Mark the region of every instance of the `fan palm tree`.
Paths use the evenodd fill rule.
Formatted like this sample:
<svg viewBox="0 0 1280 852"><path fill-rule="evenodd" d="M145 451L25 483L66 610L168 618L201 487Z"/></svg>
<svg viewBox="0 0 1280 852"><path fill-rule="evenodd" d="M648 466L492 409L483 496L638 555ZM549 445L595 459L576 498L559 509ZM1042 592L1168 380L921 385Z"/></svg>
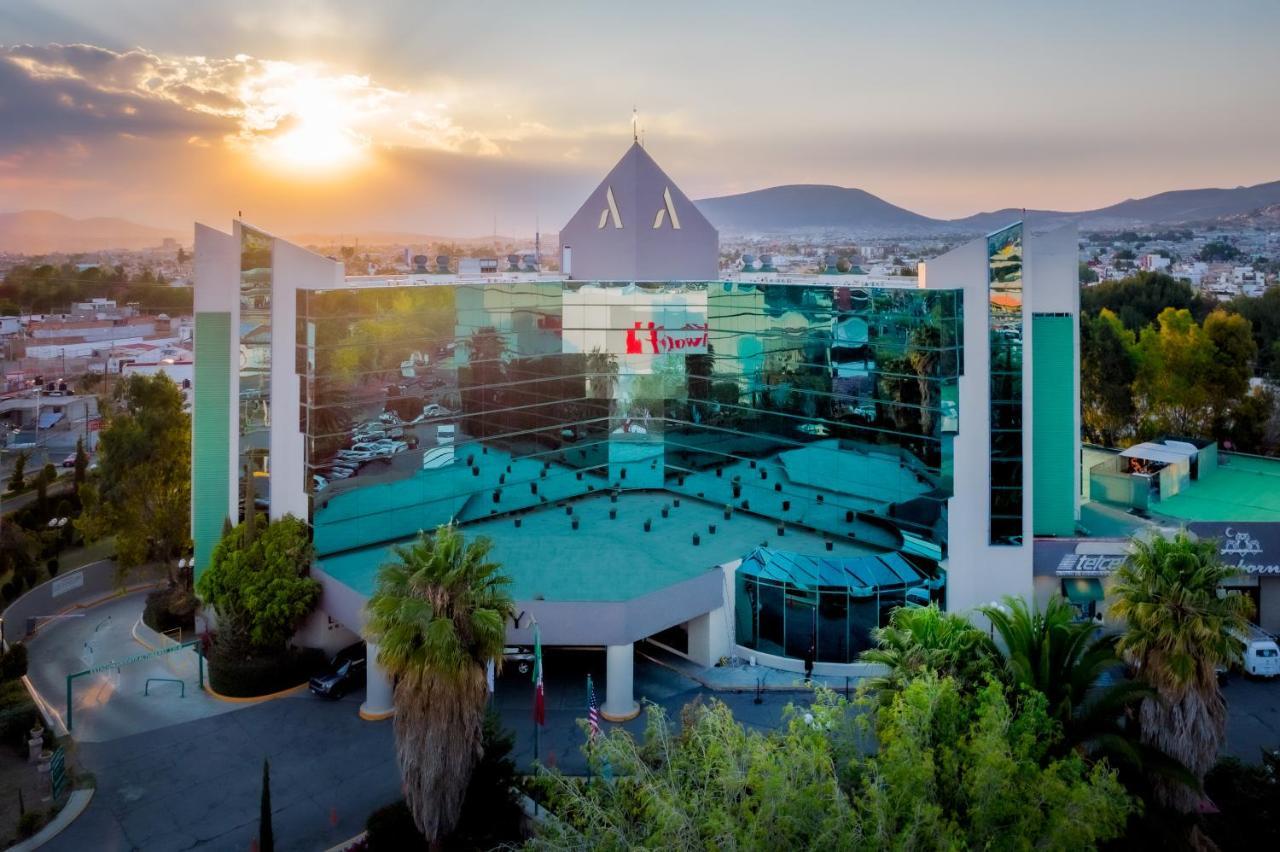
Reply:
<svg viewBox="0 0 1280 852"><path fill-rule="evenodd" d="M1143 699L1154 696L1154 690L1144 682L1124 679L1107 682L1105 675L1123 663L1116 649L1119 635L1095 636L1093 623L1073 621L1073 610L1063 597L1051 597L1043 611L1029 605L1024 600L1006 596L1003 606L986 606L978 608L990 620L1001 641L1006 679L1011 685L1033 690L1046 696L1048 713L1061 724L1063 737L1053 754L1077 749L1093 759L1105 758L1127 778L1161 778L1195 786L1195 780L1183 766L1161 751L1140 741L1136 728L1129 723L1130 711Z"/></svg>
<svg viewBox="0 0 1280 852"><path fill-rule="evenodd" d="M1215 540L1194 540L1183 530L1171 538L1157 536L1148 541L1135 541L1131 552L1115 575L1113 614L1127 622L1127 629L1117 647L1155 692L1140 705L1139 722L1143 741L1182 762L1199 783L1216 761L1226 724L1226 707L1218 686L1215 669L1237 660L1242 644L1235 635L1245 630L1252 603L1248 597L1233 595L1219 596L1219 585L1237 571L1221 562ZM1193 813L1201 800L1196 791L1179 784L1157 781L1153 792L1160 804L1185 813Z"/></svg>
<svg viewBox="0 0 1280 852"><path fill-rule="evenodd" d="M888 669L886 674L865 680L867 689L878 693L882 704L887 703L906 682L926 669L942 676L953 676L965 684L979 684L984 673L991 670L998 654L990 637L961 616L942 612L935 603L924 607L901 607L893 610L887 626L870 631L877 646L861 652L861 662L880 664Z"/></svg>
<svg viewBox="0 0 1280 852"><path fill-rule="evenodd" d="M514 606L507 589L510 580L500 572L500 566L487 558L493 543L482 536L468 543L454 525L443 525L432 535L422 534L411 544L394 548L397 560L381 567L377 588L367 604L366 636L379 646L377 660L395 679L394 700L396 745L406 802L421 833L433 843L448 834L457 824L471 773L480 756L487 690L486 667L490 661L501 664L506 624Z"/></svg>

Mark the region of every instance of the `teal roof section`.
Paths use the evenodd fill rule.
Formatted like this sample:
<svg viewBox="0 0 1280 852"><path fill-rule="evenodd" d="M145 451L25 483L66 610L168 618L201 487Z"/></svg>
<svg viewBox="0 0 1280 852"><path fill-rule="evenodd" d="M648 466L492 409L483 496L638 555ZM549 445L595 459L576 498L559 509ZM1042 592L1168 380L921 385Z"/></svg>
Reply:
<svg viewBox="0 0 1280 852"><path fill-rule="evenodd" d="M833 539L831 552L825 550L824 537L790 526L780 538L774 521L743 512L733 512L730 520L725 522L722 508L701 501L659 492L623 492L616 503L605 493L512 516L501 516L464 525L466 536L486 536L493 541L492 557L512 580L511 593L516 600L600 602L631 600L693 578L724 564L747 556L758 547L783 544L798 551L848 559L879 553L877 549L854 539ZM385 544L319 557L319 567L328 575L366 597L374 592L378 567L394 558L389 545ZM580 528L572 528L576 517Z"/></svg>
<svg viewBox="0 0 1280 852"><path fill-rule="evenodd" d="M1151 505L1153 513L1189 521L1259 521L1280 522L1280 460L1222 453L1217 468L1207 473L1202 471L1199 479L1193 482L1190 488Z"/></svg>

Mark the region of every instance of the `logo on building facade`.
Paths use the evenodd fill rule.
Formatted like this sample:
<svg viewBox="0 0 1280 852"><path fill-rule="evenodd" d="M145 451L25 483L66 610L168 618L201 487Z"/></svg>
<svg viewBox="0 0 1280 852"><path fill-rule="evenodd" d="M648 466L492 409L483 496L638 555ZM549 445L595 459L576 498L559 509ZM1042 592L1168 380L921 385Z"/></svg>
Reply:
<svg viewBox="0 0 1280 852"><path fill-rule="evenodd" d="M1056 569L1057 576L1064 577L1099 577L1108 576L1120 567L1126 557L1122 554L1078 554L1072 553L1063 556Z"/></svg>
<svg viewBox="0 0 1280 852"><path fill-rule="evenodd" d="M681 229L680 223L670 191L669 187L665 187L663 192L664 206L659 208L655 216L653 225L653 229L657 229L661 228L666 218L669 217L672 228L677 230Z"/></svg>
<svg viewBox="0 0 1280 852"><path fill-rule="evenodd" d="M636 321L626 333L626 354L665 354L673 352L681 352L687 354L706 353L709 337L707 324L686 323L683 328L669 331L663 325L652 322L644 323Z"/></svg>
<svg viewBox="0 0 1280 852"><path fill-rule="evenodd" d="M1220 554L1224 557L1238 557L1238 566L1243 573L1254 575L1280 575L1280 564L1268 564L1246 561L1246 557L1259 556L1264 551L1260 540L1252 536L1246 531L1237 531L1230 527L1226 527L1221 541Z"/></svg>
<svg viewBox="0 0 1280 852"><path fill-rule="evenodd" d="M623 224L611 186L606 189L606 198L607 206L601 213L598 226L598 229L604 229L609 220L612 219L614 229L623 229Z"/></svg>

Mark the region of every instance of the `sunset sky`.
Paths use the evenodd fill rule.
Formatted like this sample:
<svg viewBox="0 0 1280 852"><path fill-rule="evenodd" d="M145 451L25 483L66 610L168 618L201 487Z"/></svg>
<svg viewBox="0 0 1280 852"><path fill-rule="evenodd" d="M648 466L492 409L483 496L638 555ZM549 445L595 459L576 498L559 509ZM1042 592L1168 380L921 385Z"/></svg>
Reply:
<svg viewBox="0 0 1280 852"><path fill-rule="evenodd" d="M926 215L949 217L1008 206L1083 210L1169 189L1250 184L1280 179L1280 2L830 2L445 2L421 0L189 0L3 0L0 4L0 211L42 208L77 216L108 215L185 230L195 218L224 226L235 213L278 232L388 230L466 236L500 232L556 231L631 140L631 107L637 106L649 151L695 199L791 182L856 186Z"/></svg>

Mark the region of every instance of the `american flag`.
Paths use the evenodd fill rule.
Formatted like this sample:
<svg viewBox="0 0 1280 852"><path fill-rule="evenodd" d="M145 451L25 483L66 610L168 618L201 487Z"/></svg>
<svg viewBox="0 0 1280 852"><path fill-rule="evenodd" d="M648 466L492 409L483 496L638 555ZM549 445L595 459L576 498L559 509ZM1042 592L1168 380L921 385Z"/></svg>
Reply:
<svg viewBox="0 0 1280 852"><path fill-rule="evenodd" d="M587 682L588 712L588 723L592 737L600 733L600 724L599 713L594 692L591 676L587 675Z"/></svg>

